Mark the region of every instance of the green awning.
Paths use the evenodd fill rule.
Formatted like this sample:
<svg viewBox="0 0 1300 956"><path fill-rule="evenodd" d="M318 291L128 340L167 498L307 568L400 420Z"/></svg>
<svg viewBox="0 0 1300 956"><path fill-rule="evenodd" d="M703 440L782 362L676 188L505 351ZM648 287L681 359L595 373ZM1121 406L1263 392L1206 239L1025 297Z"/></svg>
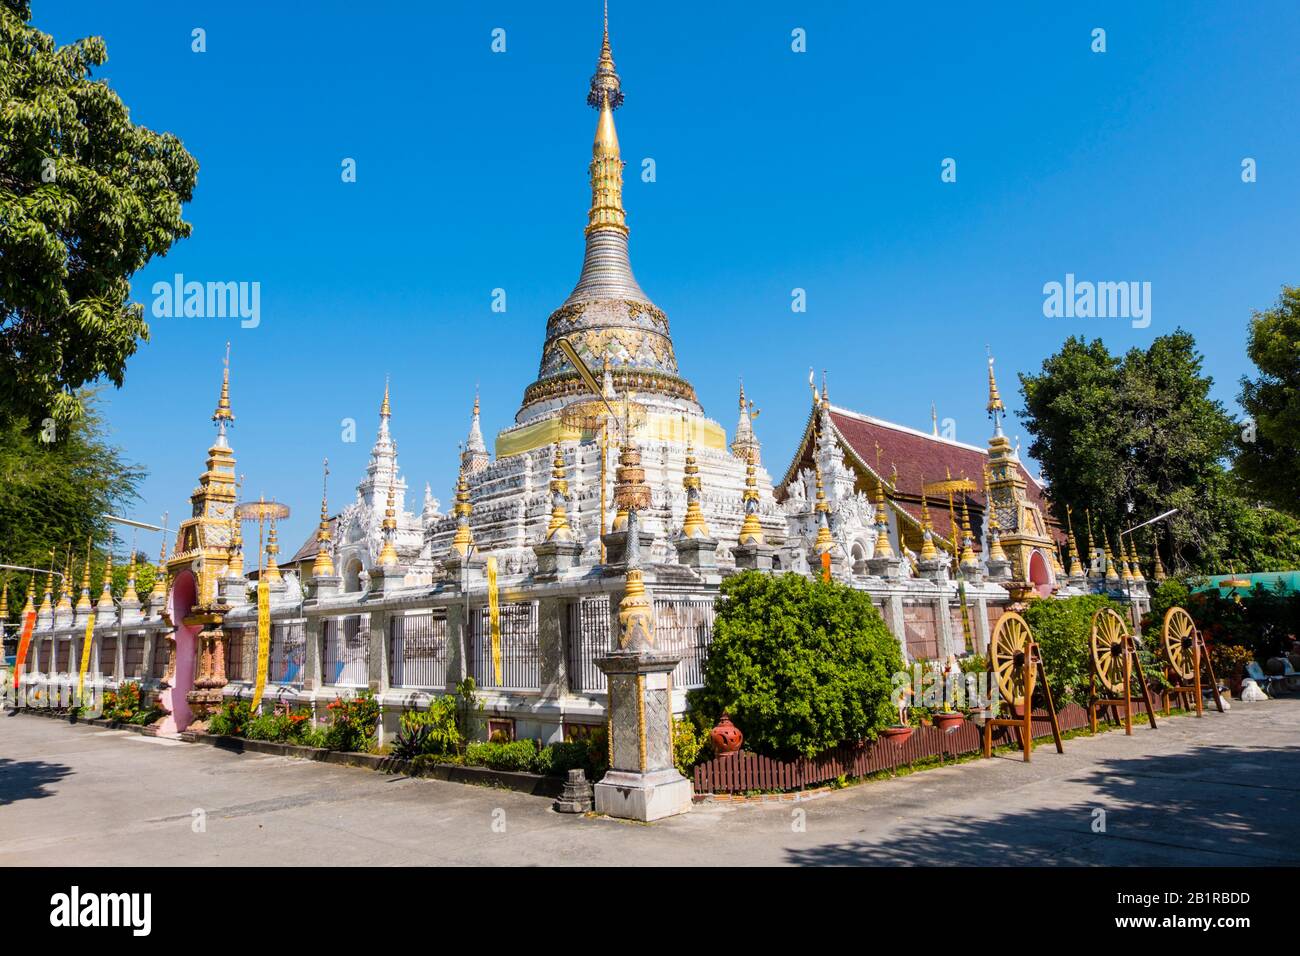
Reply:
<svg viewBox="0 0 1300 956"><path fill-rule="evenodd" d="M1208 576L1190 590L1194 592L1218 589L1221 594L1239 593L1246 594L1253 590L1256 585L1261 585L1268 590L1276 590L1280 583L1284 593L1300 593L1300 570L1281 572L1264 572L1225 574ZM1250 586L1227 586L1222 583L1231 579L1250 582Z"/></svg>

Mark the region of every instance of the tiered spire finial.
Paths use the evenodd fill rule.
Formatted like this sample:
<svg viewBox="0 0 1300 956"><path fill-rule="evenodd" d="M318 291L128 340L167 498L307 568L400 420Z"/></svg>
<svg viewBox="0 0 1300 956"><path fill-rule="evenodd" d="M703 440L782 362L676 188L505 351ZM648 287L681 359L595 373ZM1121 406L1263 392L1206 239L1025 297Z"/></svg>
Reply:
<svg viewBox="0 0 1300 956"><path fill-rule="evenodd" d="M986 505L988 512L989 538L989 561L1006 561L1007 557L1000 541L1000 524L998 520L996 505L990 493L989 487L990 475L987 465L984 466L984 489Z"/></svg>
<svg viewBox="0 0 1300 956"><path fill-rule="evenodd" d="M683 485L688 500L682 530L683 536L687 538L709 538L709 529L701 511L700 498L702 485L688 426Z"/></svg>
<svg viewBox="0 0 1300 956"><path fill-rule="evenodd" d="M560 444L555 442L551 478L549 485L552 501L552 512L546 535L546 541L572 541L573 535L568 520L566 506L568 490L563 453Z"/></svg>
<svg viewBox="0 0 1300 956"><path fill-rule="evenodd" d="M50 555L50 563L42 603L40 607L40 614L52 613L53 609L52 601L53 599L53 570L55 558L55 552L51 548ZM63 588L67 587L67 578L65 573Z"/></svg>
<svg viewBox="0 0 1300 956"><path fill-rule="evenodd" d="M888 520L883 478L879 478L876 484L875 495L875 523L877 531L874 547L874 558L893 558L893 553L888 533Z"/></svg>
<svg viewBox="0 0 1300 956"><path fill-rule="evenodd" d="M820 463L814 458L816 497L815 511L818 523L818 530L814 545L815 551L819 554L827 553L833 549L834 544L829 525L829 516L830 508L824 492Z"/></svg>
<svg viewBox="0 0 1300 956"><path fill-rule="evenodd" d="M22 612L24 619L29 614L35 611L35 583L37 575L34 573L29 576L27 589L26 602Z"/></svg>
<svg viewBox="0 0 1300 956"><path fill-rule="evenodd" d="M128 564L126 584L122 600L122 604L139 604L139 597L136 590L136 551L133 543Z"/></svg>
<svg viewBox="0 0 1300 956"><path fill-rule="evenodd" d="M101 594L98 600L97 609L101 611L111 611L114 605L112 594L112 572L113 568L111 543L106 555Z"/></svg>
<svg viewBox="0 0 1300 956"><path fill-rule="evenodd" d="M1081 560L1078 539L1072 525L1072 508L1067 504L1067 525L1070 539L1071 561L1068 576L1081 579L1085 573Z"/></svg>
<svg viewBox="0 0 1300 956"><path fill-rule="evenodd" d="M395 492L395 485L389 484L385 513L382 523L383 544L378 557L378 562L381 567L397 567L399 560L395 545L395 539L397 530Z"/></svg>
<svg viewBox="0 0 1300 956"><path fill-rule="evenodd" d="M1130 562L1132 569L1132 575L1134 583L1145 583L1145 578L1141 569L1139 557L1134 536L1130 534L1129 541L1129 546Z"/></svg>
<svg viewBox="0 0 1300 956"><path fill-rule="evenodd" d="M91 541L88 537L86 559L83 567L83 571L81 593L76 606L77 611L89 610L92 606L90 598L90 569Z"/></svg>
<svg viewBox="0 0 1300 956"><path fill-rule="evenodd" d="M758 518L760 497L756 479L756 453L751 449L748 454L747 459L745 484L742 499L745 515L738 538L738 545L762 545L764 541L764 533Z"/></svg>
<svg viewBox="0 0 1300 956"><path fill-rule="evenodd" d="M622 202L622 182L623 166L612 112L624 102L620 79L616 71L610 44L606 17L602 46L596 71L591 80L587 103L599 112L598 126L593 144L593 158L589 168L592 196L587 235L598 229L613 229L627 235L626 217Z"/></svg>
<svg viewBox="0 0 1300 956"><path fill-rule="evenodd" d="M266 548L266 559L265 580L273 585L283 580L276 557L279 552L278 540L277 519L272 516Z"/></svg>
<svg viewBox="0 0 1300 956"><path fill-rule="evenodd" d="M933 527L928 505L928 498L926 494L924 476L922 476L922 513L921 517L922 533L922 549L918 558L923 561L933 561L938 559L938 553L933 540Z"/></svg>
<svg viewBox="0 0 1300 956"><path fill-rule="evenodd" d="M167 545L166 532L164 531L160 548L160 554L153 585L150 595L150 604L156 609L165 601L167 592L167 572L166 565ZM166 526L166 516L162 524Z"/></svg>
<svg viewBox="0 0 1300 956"><path fill-rule="evenodd" d="M757 462L761 448L753 429L752 419L759 414L758 410L753 408L753 402L747 400L742 379L739 386L739 416L734 438L730 446L734 455L748 461L751 451Z"/></svg>
<svg viewBox="0 0 1300 956"><path fill-rule="evenodd" d="M1158 583L1163 582L1167 577L1166 573L1161 560L1158 539L1153 543L1154 569L1154 580Z"/></svg>
<svg viewBox="0 0 1300 956"><path fill-rule="evenodd" d="M1002 436L1002 426L1001 422L1002 416L1005 411L1005 407L1000 395L994 372L994 359L990 353L988 361L989 399L986 408L993 420L995 436Z"/></svg>
<svg viewBox="0 0 1300 956"><path fill-rule="evenodd" d="M454 511L457 521L457 528L452 542L451 549L462 558L467 558L473 545L472 533L470 526L470 517L472 513L472 508L467 477L463 467L459 476L456 493Z"/></svg>
<svg viewBox="0 0 1300 956"><path fill-rule="evenodd" d="M330 554L330 529L328 509L328 458L323 461L322 496L320 522L317 534L317 553L311 570L314 578L331 577L335 574Z"/></svg>
<svg viewBox="0 0 1300 956"><path fill-rule="evenodd" d="M218 403L211 419L218 425L219 433L224 436L227 425L233 423L235 419L230 401L229 384L230 358L230 343L229 340L226 344L226 351L223 363L223 372L222 383Z"/></svg>
<svg viewBox="0 0 1300 956"><path fill-rule="evenodd" d="M963 493L961 516L961 529L962 541L960 561L961 565L969 565L973 566L977 564L977 559L974 552L974 543L967 500Z"/></svg>
<svg viewBox="0 0 1300 956"><path fill-rule="evenodd" d="M72 600L71 595L74 587L72 577L71 548L68 547L65 557L65 566L60 585L59 594L56 610L64 611L72 609Z"/></svg>
<svg viewBox="0 0 1300 956"><path fill-rule="evenodd" d="M1113 584L1118 585L1121 580L1121 578L1115 565L1115 561L1109 539L1108 532L1103 529L1103 551L1105 562L1105 578L1108 585Z"/></svg>

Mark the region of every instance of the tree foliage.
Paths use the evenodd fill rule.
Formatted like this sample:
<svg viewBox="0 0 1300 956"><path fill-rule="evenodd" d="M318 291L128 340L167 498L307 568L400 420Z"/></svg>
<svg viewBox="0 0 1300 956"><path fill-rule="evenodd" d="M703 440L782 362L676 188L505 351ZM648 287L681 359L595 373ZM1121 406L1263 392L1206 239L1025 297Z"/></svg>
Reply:
<svg viewBox="0 0 1300 956"><path fill-rule="evenodd" d="M90 73L108 59L102 38L91 37L60 47L49 36L31 27L28 0L0 0L0 414L40 422L48 417L65 424L80 415L79 388L102 377L120 387L126 360L149 335L141 304L130 302L129 278L156 255L164 255L175 240L189 236L191 226L182 219L182 204L190 200L199 167L177 138L132 124L127 108L104 80L91 80Z"/></svg>
<svg viewBox="0 0 1300 956"><path fill-rule="evenodd" d="M101 547L92 557L92 582L97 596L102 578L103 558L102 548L111 538L102 514L119 510L135 501L144 470L125 461L120 450L106 442L93 398L85 397L83 416L57 432L52 441L45 441L21 419L0 420L0 561L10 564L49 568L51 548L56 550L55 569L62 571L69 547L81 566L88 536ZM16 611L14 596L25 592L29 575L19 572L9 572L11 610ZM152 582L151 572L141 571L137 578L137 588ZM38 599L46 584L42 575L36 584ZM124 586L125 568L114 569ZM117 549L119 562L127 549Z"/></svg>
<svg viewBox="0 0 1300 956"><path fill-rule="evenodd" d="M1100 609L1111 607L1128 622L1128 609L1102 595L1083 595L1069 598L1031 601L1021 613L1032 630L1040 649L1055 704L1059 708L1070 700L1086 706L1089 699L1091 666L1090 641L1092 616Z"/></svg>
<svg viewBox="0 0 1300 956"><path fill-rule="evenodd" d="M842 743L870 739L897 718L890 700L892 676L903 668L900 648L866 593L834 582L826 583L794 574L776 575L745 571L724 581L706 667L704 688L692 693L691 706L711 722L728 711L752 750L776 757L811 756Z"/></svg>
<svg viewBox="0 0 1300 956"><path fill-rule="evenodd" d="M1300 557L1300 525L1275 512L1259 509L1243 501L1226 466L1235 446L1237 427L1221 404L1210 397L1211 378L1202 372L1202 358L1191 335L1181 330L1155 339L1147 350L1134 348L1121 358L1110 353L1100 339L1069 338L1060 351L1045 360L1039 374L1021 374L1027 428L1033 439L1028 452L1041 463L1060 522L1065 523L1065 507L1071 504L1081 540L1085 508L1092 513L1099 537L1102 527L1112 533L1175 507L1179 512L1161 525L1162 554L1167 565L1176 570L1222 570L1229 562L1260 569Z"/></svg>
<svg viewBox="0 0 1300 956"><path fill-rule="evenodd" d="M1247 352L1259 372L1255 378L1242 378L1240 402L1254 425L1241 432L1235 469L1254 498L1300 518L1300 287L1284 286L1277 304L1272 310L1255 313L1250 324Z"/></svg>

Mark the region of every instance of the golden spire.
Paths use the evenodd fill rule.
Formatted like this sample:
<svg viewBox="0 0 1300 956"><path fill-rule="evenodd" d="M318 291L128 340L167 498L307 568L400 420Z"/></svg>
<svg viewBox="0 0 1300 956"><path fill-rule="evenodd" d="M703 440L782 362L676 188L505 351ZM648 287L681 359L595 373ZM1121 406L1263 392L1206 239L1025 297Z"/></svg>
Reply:
<svg viewBox="0 0 1300 956"><path fill-rule="evenodd" d="M134 545L131 550L128 567L126 584L122 600L122 604L139 604L139 598L136 589L136 555Z"/></svg>
<svg viewBox="0 0 1300 956"><path fill-rule="evenodd" d="M0 590L0 624L7 624L9 611L8 606L8 580L6 576L3 583L2 590Z"/></svg>
<svg viewBox="0 0 1300 956"><path fill-rule="evenodd" d="M227 423L233 423L235 417L232 411L229 394L230 342L226 343L226 353L223 366L223 377L219 400L211 420L217 423L222 434Z"/></svg>
<svg viewBox="0 0 1300 956"><path fill-rule="evenodd" d="M1087 541L1088 573L1091 573L1095 548L1092 530L1090 508L1085 508L1086 523ZM1105 569L1101 569L1103 574Z"/></svg>
<svg viewBox="0 0 1300 956"><path fill-rule="evenodd" d="M328 511L328 503L327 482L329 471L327 457L323 462L323 474L321 512L319 528L317 534L317 541L318 549L312 569L312 574L314 578L330 577L334 576L335 572L330 555L330 527Z"/></svg>
<svg viewBox="0 0 1300 956"><path fill-rule="evenodd" d="M939 434L936 403L932 402L931 410L932 424L932 435L938 438Z"/></svg>
<svg viewBox="0 0 1300 956"><path fill-rule="evenodd" d="M391 417L390 390L390 384L389 379L386 375L384 393L380 410L380 416L386 418Z"/></svg>
<svg viewBox="0 0 1300 956"><path fill-rule="evenodd" d="M71 596L73 587L72 577L71 550L69 546L65 556L65 567L60 585L59 594L56 610L65 611L73 609Z"/></svg>
<svg viewBox="0 0 1300 956"><path fill-rule="evenodd" d="M113 607L112 588L112 557L111 544L106 553L106 559L101 594L98 600L97 607L100 611L111 611Z"/></svg>
<svg viewBox="0 0 1300 956"><path fill-rule="evenodd" d="M745 517L738 538L738 545L762 545L764 541L764 533L757 516L760 498L756 480L755 453L751 448L747 457L745 487L742 495Z"/></svg>
<svg viewBox="0 0 1300 956"><path fill-rule="evenodd" d="M473 542L469 519L472 513L472 506L467 478L463 467L459 476L455 500L454 513L457 519L457 528L451 546L452 551L464 558L468 557L470 551L473 546Z"/></svg>
<svg viewBox="0 0 1300 956"><path fill-rule="evenodd" d="M385 516L382 522L382 530L384 542L377 560L381 567L397 567L399 560L395 545L397 526L395 504L395 485L390 483L388 490L385 512Z"/></svg>
<svg viewBox="0 0 1300 956"><path fill-rule="evenodd" d="M1004 561L1008 560L1000 541L1000 526L997 515L997 508L989 492L989 471L986 464L984 469L985 491L986 506L988 514L989 538L989 561Z"/></svg>
<svg viewBox="0 0 1300 956"><path fill-rule="evenodd" d="M40 608L40 614L44 615L48 612L52 613L53 609L52 603L53 593L53 569L55 557L54 549L50 550L50 567L48 571L46 585L42 602ZM67 588L67 578L65 573L62 587Z"/></svg>
<svg viewBox="0 0 1300 956"><path fill-rule="evenodd" d="M1112 582L1119 583L1121 579L1115 565L1113 554L1109 540L1108 532L1103 529L1103 551L1105 563L1105 577L1108 584Z"/></svg>
<svg viewBox="0 0 1300 956"><path fill-rule="evenodd" d="M681 534L687 538L709 538L709 529L700 508L700 496L702 485L690 435L688 430L683 485L688 500Z"/></svg>
<svg viewBox="0 0 1300 956"><path fill-rule="evenodd" d="M1124 539L1122 534L1117 535L1117 551L1119 558L1119 568L1122 580L1130 583L1133 579L1128 556Z"/></svg>
<svg viewBox="0 0 1300 956"><path fill-rule="evenodd" d="M627 234L626 218L622 203L622 182L623 168L613 114L623 101L620 78L616 72L608 35L608 25L606 20L603 42L596 72L591 79L588 104L600 112L593 147L593 158L589 168L592 193L592 201L586 233L590 235L596 229L609 228Z"/></svg>
<svg viewBox="0 0 1300 956"><path fill-rule="evenodd" d="M278 541L277 519L272 516L265 552L266 557L265 578L268 583L273 584L280 582L282 577L276 558L279 552Z"/></svg>
<svg viewBox="0 0 1300 956"><path fill-rule="evenodd" d="M966 495L963 493L961 519L962 545L960 563L964 565L978 563L973 550L973 538Z"/></svg>
<svg viewBox="0 0 1300 956"><path fill-rule="evenodd" d="M153 608L158 608L165 602L167 593L167 576L166 561L167 547L166 530L163 531L160 549L160 555L153 585L150 594L150 603ZM162 524L167 525L166 516Z"/></svg>
<svg viewBox="0 0 1300 956"><path fill-rule="evenodd" d="M922 534L922 548L918 559L924 561L935 561L938 557L938 553L933 540L933 527L928 505L928 499L925 489L924 475L921 476L922 498L921 528Z"/></svg>
<svg viewBox="0 0 1300 956"><path fill-rule="evenodd" d="M554 449L552 476L549 485L552 498L552 512L546 535L546 541L571 541L573 537L567 516L566 503L568 488L564 467L564 459L560 444L556 441Z"/></svg>
<svg viewBox="0 0 1300 956"><path fill-rule="evenodd" d="M1134 582L1141 583L1146 583L1140 566L1140 562L1134 538L1130 535L1129 543L1130 561L1132 568Z"/></svg>
<svg viewBox="0 0 1300 956"><path fill-rule="evenodd" d="M87 610L92 607L90 596L90 567L91 545L90 539L88 537L86 561L83 568L82 587L80 596L76 606L77 611Z"/></svg>
<svg viewBox="0 0 1300 956"><path fill-rule="evenodd" d="M26 602L22 612L24 619L30 613L35 612L35 585L36 575L34 572L28 579Z"/></svg>
<svg viewBox="0 0 1300 956"><path fill-rule="evenodd" d="M1154 566L1154 580L1158 583L1163 582L1167 577L1164 567L1163 567L1159 551L1158 540L1153 544Z"/></svg>
<svg viewBox="0 0 1300 956"><path fill-rule="evenodd" d="M821 471L819 462L814 457L816 496L815 510L819 527L814 544L814 548L818 554L823 554L833 549L833 540L829 526L829 513L830 509L824 491Z"/></svg>
<svg viewBox="0 0 1300 956"><path fill-rule="evenodd" d="M822 405L826 407L830 406L827 379L827 373L824 368L823 373L822 390L821 397Z"/></svg>
<svg viewBox="0 0 1300 956"><path fill-rule="evenodd" d="M875 491L875 513L877 533L874 548L873 558L893 558L893 553L888 534L888 521L883 478L878 478Z"/></svg>
<svg viewBox="0 0 1300 956"><path fill-rule="evenodd" d="M1069 572L1069 577L1080 578L1085 574L1081 560L1077 536L1074 531L1072 524L1072 508L1067 503L1067 524L1070 540L1071 560Z"/></svg>

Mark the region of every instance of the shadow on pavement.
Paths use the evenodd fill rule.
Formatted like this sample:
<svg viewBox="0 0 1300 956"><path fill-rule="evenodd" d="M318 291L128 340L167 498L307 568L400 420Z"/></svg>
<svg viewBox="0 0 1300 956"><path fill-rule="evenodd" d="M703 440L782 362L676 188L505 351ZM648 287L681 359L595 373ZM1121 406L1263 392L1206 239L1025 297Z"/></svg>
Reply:
<svg viewBox="0 0 1300 956"><path fill-rule="evenodd" d="M17 761L7 758L0 758L0 807L26 799L37 799L55 795L47 786L73 773L72 768L66 765L39 761Z"/></svg>
<svg viewBox="0 0 1300 956"><path fill-rule="evenodd" d="M798 865L836 866L954 865L958 866L1093 865L1255 865L1300 863L1300 815L1294 811L1300 796L1300 747L1259 749L1216 745L1199 748L1194 753L1114 759L1066 782L1091 788L1097 796L1088 802L1062 807L1011 812L991 818L957 822L945 818L930 825L911 823L894 830L882 841L831 844L787 851L786 862ZM1097 832L1098 809L1104 810L1105 832Z"/></svg>

